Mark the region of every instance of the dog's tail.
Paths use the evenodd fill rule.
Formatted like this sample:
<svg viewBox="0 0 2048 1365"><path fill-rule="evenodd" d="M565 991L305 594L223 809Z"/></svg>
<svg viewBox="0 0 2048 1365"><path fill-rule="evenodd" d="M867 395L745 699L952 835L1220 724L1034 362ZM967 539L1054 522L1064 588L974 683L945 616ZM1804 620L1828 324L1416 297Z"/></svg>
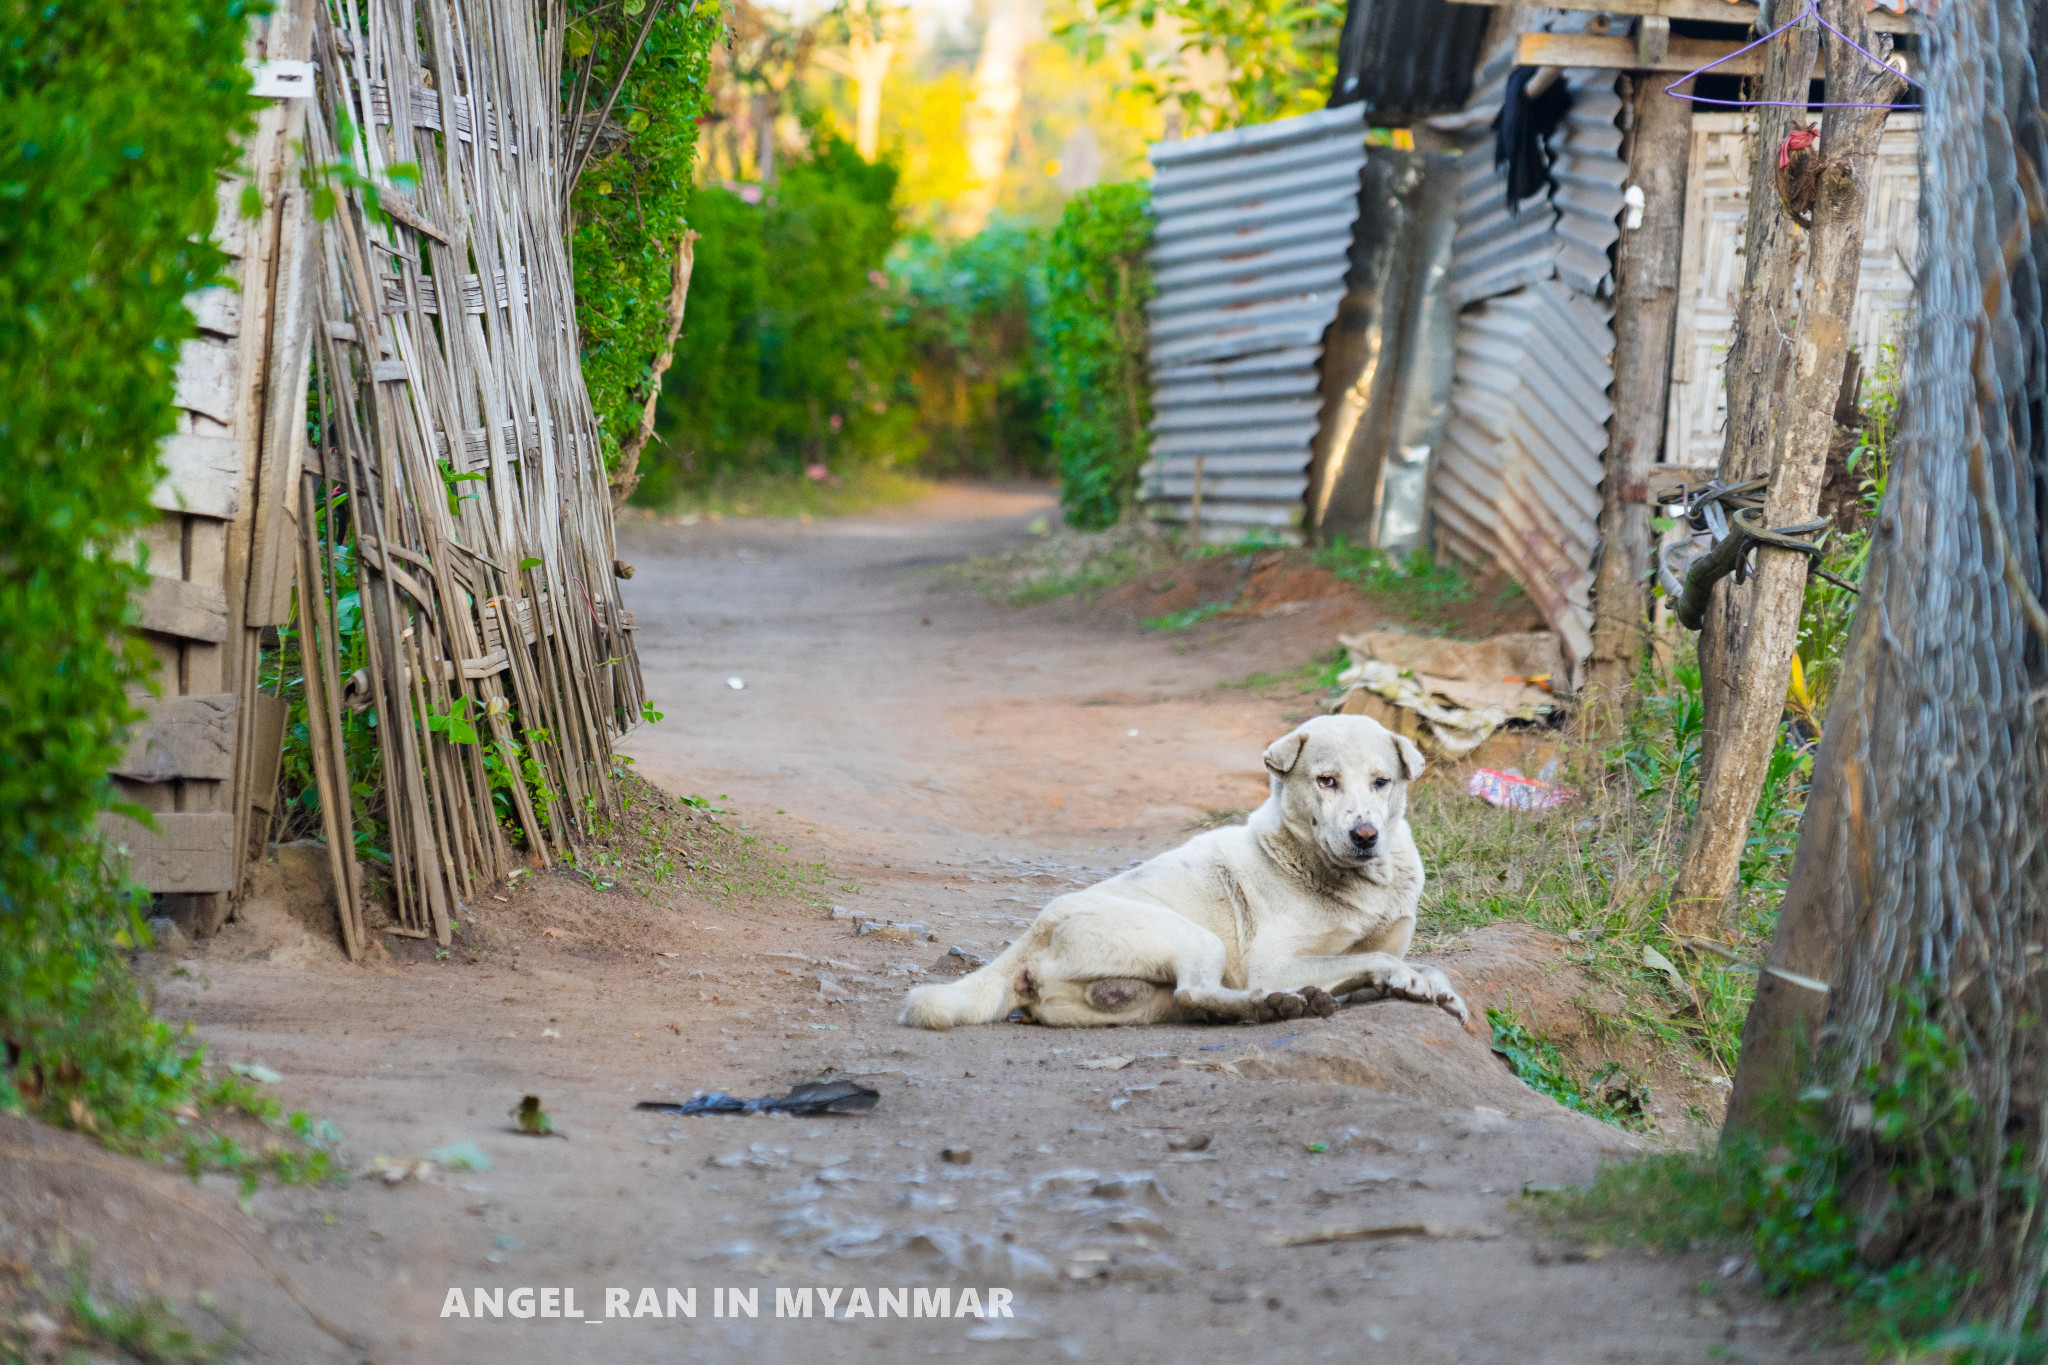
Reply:
<svg viewBox="0 0 2048 1365"><path fill-rule="evenodd" d="M1037 935L1035 926L994 960L956 981L922 985L911 989L898 1022L905 1025L941 1031L966 1025L1001 1021L1027 999L1018 992L1019 978L1024 975L1024 962Z"/></svg>

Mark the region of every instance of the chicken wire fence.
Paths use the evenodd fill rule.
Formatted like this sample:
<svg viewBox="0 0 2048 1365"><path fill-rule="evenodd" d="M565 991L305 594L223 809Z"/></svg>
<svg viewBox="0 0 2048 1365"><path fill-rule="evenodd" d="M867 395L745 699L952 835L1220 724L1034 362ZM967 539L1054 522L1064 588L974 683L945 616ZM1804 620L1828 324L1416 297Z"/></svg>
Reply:
<svg viewBox="0 0 2048 1365"><path fill-rule="evenodd" d="M581 377L562 207L569 156L559 118L562 7L500 0L337 0L323 4L313 49L320 83L305 158L334 197L316 270L315 439L301 485L300 625L313 765L330 844L353 848L350 745L374 744L380 758L397 930L448 940L463 898L526 862L569 857L596 813L613 805L611 740L644 710L631 620L616 589L611 506L593 416ZM338 897L351 956L364 945L364 894L355 860L344 859ZM406 162L418 168L416 191L390 173ZM373 740L343 717L374 715Z"/></svg>
<svg viewBox="0 0 2048 1365"><path fill-rule="evenodd" d="M1780 930L1804 917L1819 947L1803 969L1831 985L1814 1065L1859 1171L1866 1255L1893 1260L1943 1256L1977 1271L1978 1309L2019 1328L2038 1310L2043 1271L2044 1073L2044 941L2048 941L2048 851L2041 842L2045 765L2039 707L2048 678L2048 618L2037 617L2048 557L2047 341L2042 290L2048 279L2048 209L2039 184L2048 161L2036 59L2048 45L2048 19L2022 0L1961 0L1926 15L1920 271L1898 450L1878 522L1843 680L1835 697ZM1977 1108L1940 1181L1900 1182L1895 1173L1911 1158L1871 1116L1871 1068L1896 1075L1914 1043L1906 1027L1924 1003L1963 1055L1961 1081Z"/></svg>

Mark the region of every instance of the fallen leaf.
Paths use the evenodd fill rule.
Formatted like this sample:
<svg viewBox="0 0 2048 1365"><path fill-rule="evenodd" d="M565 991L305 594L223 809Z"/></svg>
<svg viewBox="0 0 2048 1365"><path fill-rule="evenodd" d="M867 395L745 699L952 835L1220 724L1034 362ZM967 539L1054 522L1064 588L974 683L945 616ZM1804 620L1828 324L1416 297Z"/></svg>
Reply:
<svg viewBox="0 0 2048 1365"><path fill-rule="evenodd" d="M561 930L550 927L542 930L543 937L558 938L561 936Z"/></svg>
<svg viewBox="0 0 2048 1365"><path fill-rule="evenodd" d="M1132 1056L1117 1055L1088 1060L1077 1064L1083 1069L1106 1070L1119 1070L1131 1064L1134 1060Z"/></svg>

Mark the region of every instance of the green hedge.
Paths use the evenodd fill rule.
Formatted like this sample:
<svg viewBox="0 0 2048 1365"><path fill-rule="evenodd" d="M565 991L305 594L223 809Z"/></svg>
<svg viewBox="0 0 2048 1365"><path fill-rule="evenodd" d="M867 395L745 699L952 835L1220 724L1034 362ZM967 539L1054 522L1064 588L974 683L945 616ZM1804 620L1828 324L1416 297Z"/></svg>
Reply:
<svg viewBox="0 0 2048 1365"><path fill-rule="evenodd" d="M891 285L881 270L901 231L894 203L897 171L892 163L867 164L844 140L820 132L808 157L789 159L770 186L701 187L693 201L692 224L701 232L684 331L664 394L660 445L643 455L644 478L635 502L660 506L686 485L707 483L721 475L795 474L818 465L837 473L866 462L903 459L915 453L915 411L906 371L907 330L894 325Z"/></svg>
<svg viewBox="0 0 2048 1365"><path fill-rule="evenodd" d="M1032 316L1043 307L1045 231L1000 217L972 238L952 241L920 232L897 245L888 272L905 294L898 317L909 332L919 416L920 473L937 476L1043 477L1050 472L1043 376L1032 334Z"/></svg>
<svg viewBox="0 0 2048 1365"><path fill-rule="evenodd" d="M723 29L719 6L668 4L654 23L609 118L626 139L621 147L590 159L579 181L573 204L574 280L584 379L598 420L604 464L614 467L620 442L638 427L653 364L665 340L675 254L692 191L699 119L709 110L708 87L711 48ZM609 0L574 0L566 45L563 114L574 108L586 57L595 52L585 103L590 116L601 110L642 26L644 5L616 5Z"/></svg>
<svg viewBox="0 0 2048 1365"><path fill-rule="evenodd" d="M0 1040L0 1109L35 1107L88 1127L137 1129L185 1090L195 1064L153 1016L125 969L118 943L123 930L138 931L133 908L103 866L94 828L130 709L125 690L145 677L148 656L123 628L129 590L141 573L117 557L148 515L159 439L173 430L173 371L181 342L195 330L183 296L216 277L224 259L208 241L216 213L216 173L234 162L234 138L253 123L243 51L251 5L239 0L96 0L92 3L0 3L0 341L0 756Z"/></svg>
<svg viewBox="0 0 2048 1365"><path fill-rule="evenodd" d="M1037 321L1046 372L1050 415L1050 442L1062 482L1061 498L1068 522L1087 531L1114 525L1128 507L1148 451L1151 408L1145 305L1155 292L1145 254L1152 236L1148 186L1136 182L1099 185L1073 198L1052 233L1047 252L1046 304Z"/></svg>

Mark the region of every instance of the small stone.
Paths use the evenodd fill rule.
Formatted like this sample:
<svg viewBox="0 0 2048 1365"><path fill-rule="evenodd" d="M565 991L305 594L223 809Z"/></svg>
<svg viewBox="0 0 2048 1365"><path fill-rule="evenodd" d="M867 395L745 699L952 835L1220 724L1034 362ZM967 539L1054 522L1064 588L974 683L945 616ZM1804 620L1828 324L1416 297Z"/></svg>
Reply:
<svg viewBox="0 0 2048 1365"><path fill-rule="evenodd" d="M942 1161L949 1164L962 1165L971 1164L973 1157L972 1149L967 1147L948 1147L941 1150L941 1157Z"/></svg>
<svg viewBox="0 0 2048 1365"><path fill-rule="evenodd" d="M1214 1137L1207 1131L1195 1131L1177 1135L1169 1139L1167 1146L1170 1152L1197 1152L1207 1150Z"/></svg>

